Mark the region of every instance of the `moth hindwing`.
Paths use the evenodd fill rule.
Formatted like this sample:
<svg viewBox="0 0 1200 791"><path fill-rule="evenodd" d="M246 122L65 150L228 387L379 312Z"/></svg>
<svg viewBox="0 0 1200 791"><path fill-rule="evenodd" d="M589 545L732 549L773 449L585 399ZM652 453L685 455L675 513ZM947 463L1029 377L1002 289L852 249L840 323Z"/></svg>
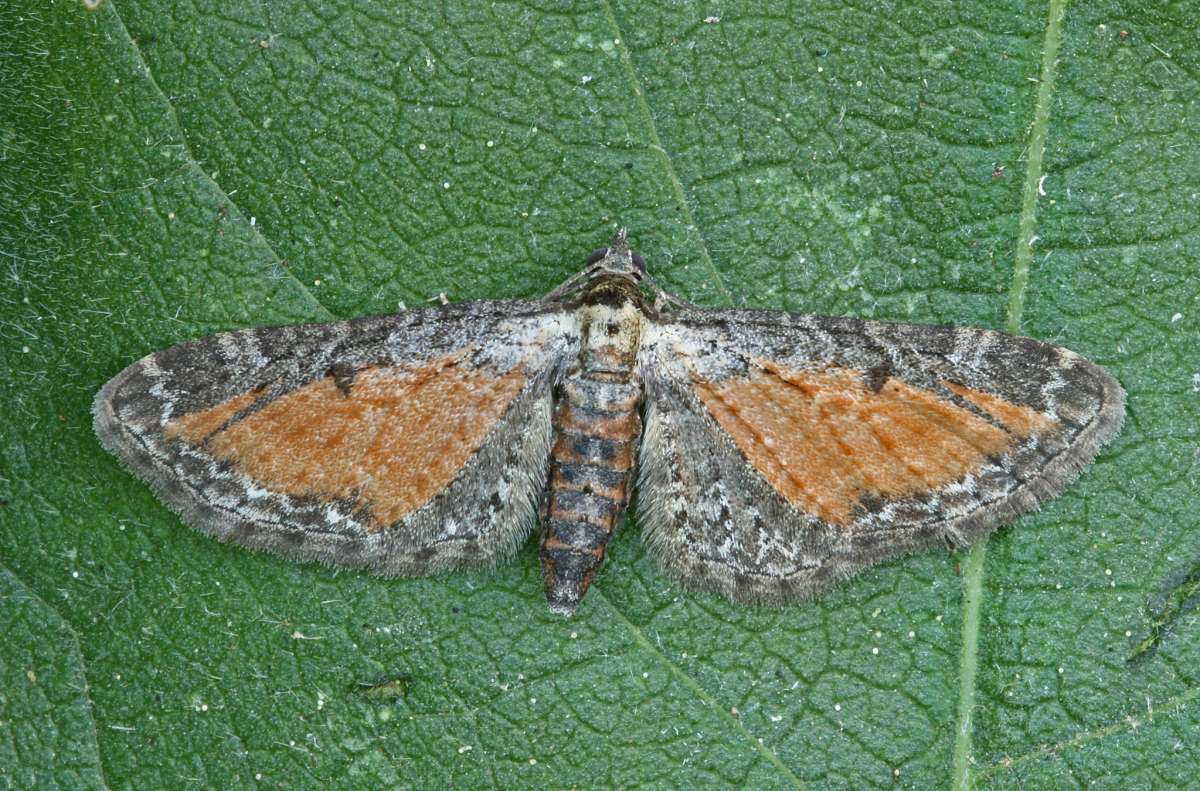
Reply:
<svg viewBox="0 0 1200 791"><path fill-rule="evenodd" d="M804 597L879 560L941 541L967 542L1060 493L1120 429L1124 393L1112 375L1071 351L1035 340L979 329L885 323L767 311L700 310L660 290L648 301L645 266L621 233L578 274L540 301L479 301L335 323L250 329L200 338L145 357L107 382L95 399L95 429L101 441L188 523L218 538L292 558L397 575L421 575L461 565L489 565L513 554L539 520L545 594L554 612L573 613L597 571L638 479L644 540L665 571L688 586L716 590L738 601L777 604Z"/></svg>

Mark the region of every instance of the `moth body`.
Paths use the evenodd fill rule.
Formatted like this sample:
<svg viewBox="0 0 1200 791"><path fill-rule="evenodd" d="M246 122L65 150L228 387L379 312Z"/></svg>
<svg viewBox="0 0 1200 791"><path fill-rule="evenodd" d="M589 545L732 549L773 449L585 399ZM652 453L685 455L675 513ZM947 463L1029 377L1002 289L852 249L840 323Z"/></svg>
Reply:
<svg viewBox="0 0 1200 791"><path fill-rule="evenodd" d="M637 481L641 537L650 556L675 580L747 603L783 604L807 597L879 561L924 547L973 540L1055 496L1076 478L1120 429L1125 394L1110 373L1072 351L1043 342L982 329L883 322L776 311L701 309L655 289L652 305L643 294L647 271L622 232L578 274L540 300L473 301L331 323L245 329L201 338L150 354L118 374L98 392L94 407L98 439L190 524L221 539L288 557L404 577L464 566L490 566L513 556L540 520L544 589L552 612L573 613L595 575Z"/></svg>
<svg viewBox="0 0 1200 791"><path fill-rule="evenodd" d="M573 613L603 560L609 540L628 503L642 426L639 413L643 387L636 365L646 307L634 279L621 275L606 275L589 283L580 298L576 316L580 330L580 355L556 390L549 481L542 516L541 558L546 596L552 610L561 614Z"/></svg>

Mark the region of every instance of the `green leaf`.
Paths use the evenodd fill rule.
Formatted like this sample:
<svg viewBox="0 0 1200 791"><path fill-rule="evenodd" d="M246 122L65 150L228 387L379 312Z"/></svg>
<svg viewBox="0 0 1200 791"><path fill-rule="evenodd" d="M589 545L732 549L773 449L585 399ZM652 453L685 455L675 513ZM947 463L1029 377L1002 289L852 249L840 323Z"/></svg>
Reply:
<svg viewBox="0 0 1200 791"><path fill-rule="evenodd" d="M1200 435L1200 196L1200 28L1184 4L932 2L895 5L596 4L182 4L18 0L0 7L0 523L1 784L45 787L712 786L844 788L1179 787L1195 781L1200 650L1195 591L1200 555L1195 503ZM452 299L537 296L572 273L623 224L665 287L697 302L1009 328L1066 345L1110 367L1129 391L1129 417L1121 437L1063 497L968 553L930 552L882 565L813 602L780 610L753 610L672 587L641 549L635 506L577 617L567 622L546 611L533 544L498 571L398 582L294 564L220 544L187 528L100 448L90 429L90 399L104 381L142 354L219 329L389 312L445 293Z"/></svg>
<svg viewBox="0 0 1200 791"><path fill-rule="evenodd" d="M6 638L0 645L0 765L0 782L7 788L103 788L93 715L86 695L87 681L75 633L53 608L29 592L10 572L0 570L0 626Z"/></svg>

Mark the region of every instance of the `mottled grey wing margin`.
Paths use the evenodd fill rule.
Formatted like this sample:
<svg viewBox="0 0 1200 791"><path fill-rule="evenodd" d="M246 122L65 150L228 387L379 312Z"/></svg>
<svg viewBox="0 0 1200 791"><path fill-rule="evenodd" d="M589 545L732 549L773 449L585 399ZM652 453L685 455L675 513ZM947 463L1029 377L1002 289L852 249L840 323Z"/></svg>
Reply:
<svg viewBox="0 0 1200 791"><path fill-rule="evenodd" d="M94 402L94 428L103 446L152 487L158 496L187 523L219 539L305 561L366 569L386 575L419 575L459 565L488 565L516 551L535 524L536 506L545 483L551 434L551 391L563 363L575 355L578 344L563 313L535 302L493 301L439 306L392 315L321 324L248 329L200 338L148 356L126 368L101 389ZM196 445L163 436L171 417L202 410L265 384L278 396L336 372L376 365L413 365L468 348L471 363L503 372L522 365L528 381L474 455L447 488L391 526L370 532L350 508L267 490Z"/></svg>
<svg viewBox="0 0 1200 791"><path fill-rule="evenodd" d="M940 542L963 544L1034 508L1069 485L1119 431L1123 418L1124 391L1108 372L1071 351L1032 339L970 328L889 323L776 312L683 310L645 332L640 363L646 389L645 427L639 462L639 515L646 545L666 572L689 587L712 589L741 602L780 604L810 595L877 562ZM714 381L745 374L758 358L809 371L835 365L892 377L955 399L941 382L959 382L1057 416L1066 428L1062 434L1041 442L1026 441L999 458L991 458L978 473L927 495L869 504L849 525L831 525L790 505L757 471L696 395L691 379Z"/></svg>

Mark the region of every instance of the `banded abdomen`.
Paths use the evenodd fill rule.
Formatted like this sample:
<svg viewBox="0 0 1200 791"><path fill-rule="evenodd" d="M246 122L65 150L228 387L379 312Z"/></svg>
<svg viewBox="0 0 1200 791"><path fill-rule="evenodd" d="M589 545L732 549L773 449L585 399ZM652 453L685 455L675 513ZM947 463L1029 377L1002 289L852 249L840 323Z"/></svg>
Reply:
<svg viewBox="0 0 1200 791"><path fill-rule="evenodd" d="M574 611L604 558L607 544L628 503L641 429L639 409L643 387L634 367L640 336L641 312L628 302L619 306L601 304L584 306L579 311L581 330L581 355L558 389L553 417L554 440L551 452L548 492L544 506L541 554L546 594L551 610L564 615Z"/></svg>

